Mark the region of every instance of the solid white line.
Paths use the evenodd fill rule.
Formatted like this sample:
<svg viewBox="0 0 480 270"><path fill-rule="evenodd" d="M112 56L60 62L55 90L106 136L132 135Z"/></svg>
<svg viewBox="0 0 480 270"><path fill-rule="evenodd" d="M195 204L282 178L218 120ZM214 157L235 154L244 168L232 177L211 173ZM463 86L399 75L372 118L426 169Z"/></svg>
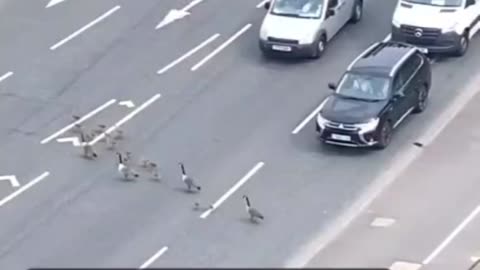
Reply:
<svg viewBox="0 0 480 270"><path fill-rule="evenodd" d="M480 212L480 205L478 205L462 222L459 226L457 226L453 232L430 254L422 263L425 265L430 263L451 241L475 218Z"/></svg>
<svg viewBox="0 0 480 270"><path fill-rule="evenodd" d="M260 2L256 7L257 8L262 8L266 2L269 2L271 0L264 0Z"/></svg>
<svg viewBox="0 0 480 270"><path fill-rule="evenodd" d="M140 106L127 115L103 133L96 137L95 139L88 143L88 145L93 145L97 143L99 141L104 139L107 133L108 134L109 134L130 120L136 115L145 109L162 96L159 94L157 94L155 95Z"/></svg>
<svg viewBox="0 0 480 270"><path fill-rule="evenodd" d="M315 110L306 117L292 132L292 134L296 134L300 132L308 123L309 122L317 115L327 100L326 98L319 106L315 108Z"/></svg>
<svg viewBox="0 0 480 270"><path fill-rule="evenodd" d="M45 144L49 142L72 128L76 125L81 123L92 117L109 106L110 106L116 102L116 99L111 99L111 100L100 106L94 110L84 116L78 120L67 126L58 131L57 132L41 141L41 144Z"/></svg>
<svg viewBox="0 0 480 270"><path fill-rule="evenodd" d="M143 269L147 268L168 250L168 248L169 247L165 246L161 249L150 258L143 264L139 267L139 269Z"/></svg>
<svg viewBox="0 0 480 270"><path fill-rule="evenodd" d="M232 43L236 39L245 32L253 25L251 24L247 24L240 30L231 37L224 43L221 45L210 54L208 55L194 66L191 69L191 71L195 71L212 58L222 50Z"/></svg>
<svg viewBox="0 0 480 270"><path fill-rule="evenodd" d="M42 174L25 185L21 187L17 190L1 200L0 203L0 207L4 206L4 205L30 188L45 178L46 178L50 173L47 171Z"/></svg>
<svg viewBox="0 0 480 270"><path fill-rule="evenodd" d="M389 34L384 38L383 42L386 42L391 40L391 34Z"/></svg>
<svg viewBox="0 0 480 270"><path fill-rule="evenodd" d="M4 74L5 75L0 76L0 82L4 81L5 80L14 74L14 73L10 71Z"/></svg>
<svg viewBox="0 0 480 270"><path fill-rule="evenodd" d="M157 72L157 74L162 74L192 55L207 45L212 42L220 36L220 34L216 33L196 47L191 50L179 58L169 64Z"/></svg>
<svg viewBox="0 0 480 270"><path fill-rule="evenodd" d="M221 197L213 204L211 209L209 209L203 213L200 217L200 218L204 219L207 217L216 209L230 196L238 189L244 184L256 173L264 166L264 162L259 162L243 177Z"/></svg>
<svg viewBox="0 0 480 270"><path fill-rule="evenodd" d="M122 8L118 5L117 5L99 17L78 30L56 44L51 47L50 46L50 50L54 50L66 43L88 29L106 18L111 15L119 9Z"/></svg>

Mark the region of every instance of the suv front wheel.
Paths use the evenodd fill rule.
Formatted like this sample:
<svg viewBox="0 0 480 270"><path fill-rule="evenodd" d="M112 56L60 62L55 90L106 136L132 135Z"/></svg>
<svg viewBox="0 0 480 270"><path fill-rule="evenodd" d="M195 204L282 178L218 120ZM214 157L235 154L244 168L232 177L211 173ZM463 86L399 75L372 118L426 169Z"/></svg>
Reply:
<svg viewBox="0 0 480 270"><path fill-rule="evenodd" d="M378 142L377 147L380 149L384 149L390 144L392 136L392 133L393 129L390 121L388 120L384 122L383 123L379 130L378 137Z"/></svg>

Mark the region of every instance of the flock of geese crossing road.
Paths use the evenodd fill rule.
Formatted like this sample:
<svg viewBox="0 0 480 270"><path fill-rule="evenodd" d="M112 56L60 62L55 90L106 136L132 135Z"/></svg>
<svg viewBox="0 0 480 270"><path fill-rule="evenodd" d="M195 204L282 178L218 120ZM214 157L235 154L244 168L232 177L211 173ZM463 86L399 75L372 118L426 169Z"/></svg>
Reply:
<svg viewBox="0 0 480 270"><path fill-rule="evenodd" d="M122 130L116 130L113 136L107 131L107 126L102 124L97 125L97 128L93 129L92 132L86 132L86 128L82 124L77 124L73 127L72 132L79 134L84 158L92 160L97 158L98 156L93 147L89 142L99 135L104 134L104 139L100 141L106 143L108 150L117 150L118 142L124 138ZM159 181L163 179L159 171L158 165L150 160L142 157L138 162L135 163L131 152L126 152L123 154L117 151L117 170L121 178L128 181L140 179L141 175L139 171L135 167L142 169L150 175L151 179ZM184 163L180 161L178 164L181 170L181 180L186 186L187 192L200 192L202 188L193 177L187 174ZM248 196L243 195L246 207L246 211L251 221L254 222L265 219L262 213L258 210L252 207ZM194 205L195 209L199 209L201 204L195 201ZM80 119L80 116L73 115L73 119L76 120ZM207 209L214 209L214 205L210 205Z"/></svg>

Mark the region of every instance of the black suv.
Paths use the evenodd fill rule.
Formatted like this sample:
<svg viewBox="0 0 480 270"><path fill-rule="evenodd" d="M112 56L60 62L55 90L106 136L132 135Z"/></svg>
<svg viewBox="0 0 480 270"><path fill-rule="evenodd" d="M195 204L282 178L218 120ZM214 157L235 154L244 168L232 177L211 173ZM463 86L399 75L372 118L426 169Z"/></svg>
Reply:
<svg viewBox="0 0 480 270"><path fill-rule="evenodd" d="M392 132L411 112L419 113L425 110L431 84L431 68L429 59L416 47L404 43L389 41L375 43L353 61L341 78L338 85L329 82L328 87L335 91L322 102L316 123L316 129L323 141L330 144L355 147L364 146L374 146L382 149L388 146L392 137Z"/></svg>

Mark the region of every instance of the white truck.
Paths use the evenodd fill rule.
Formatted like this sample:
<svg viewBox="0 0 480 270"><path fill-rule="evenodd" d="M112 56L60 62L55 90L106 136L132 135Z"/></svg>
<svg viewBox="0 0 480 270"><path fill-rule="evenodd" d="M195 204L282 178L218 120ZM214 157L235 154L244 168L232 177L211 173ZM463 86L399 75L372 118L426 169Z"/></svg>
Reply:
<svg viewBox="0 0 480 270"><path fill-rule="evenodd" d="M399 0L393 15L391 39L394 41L399 41L414 45L418 47L427 49L429 53L446 54L452 54L458 56L463 56L468 49L470 40L480 28L480 0Z"/></svg>

